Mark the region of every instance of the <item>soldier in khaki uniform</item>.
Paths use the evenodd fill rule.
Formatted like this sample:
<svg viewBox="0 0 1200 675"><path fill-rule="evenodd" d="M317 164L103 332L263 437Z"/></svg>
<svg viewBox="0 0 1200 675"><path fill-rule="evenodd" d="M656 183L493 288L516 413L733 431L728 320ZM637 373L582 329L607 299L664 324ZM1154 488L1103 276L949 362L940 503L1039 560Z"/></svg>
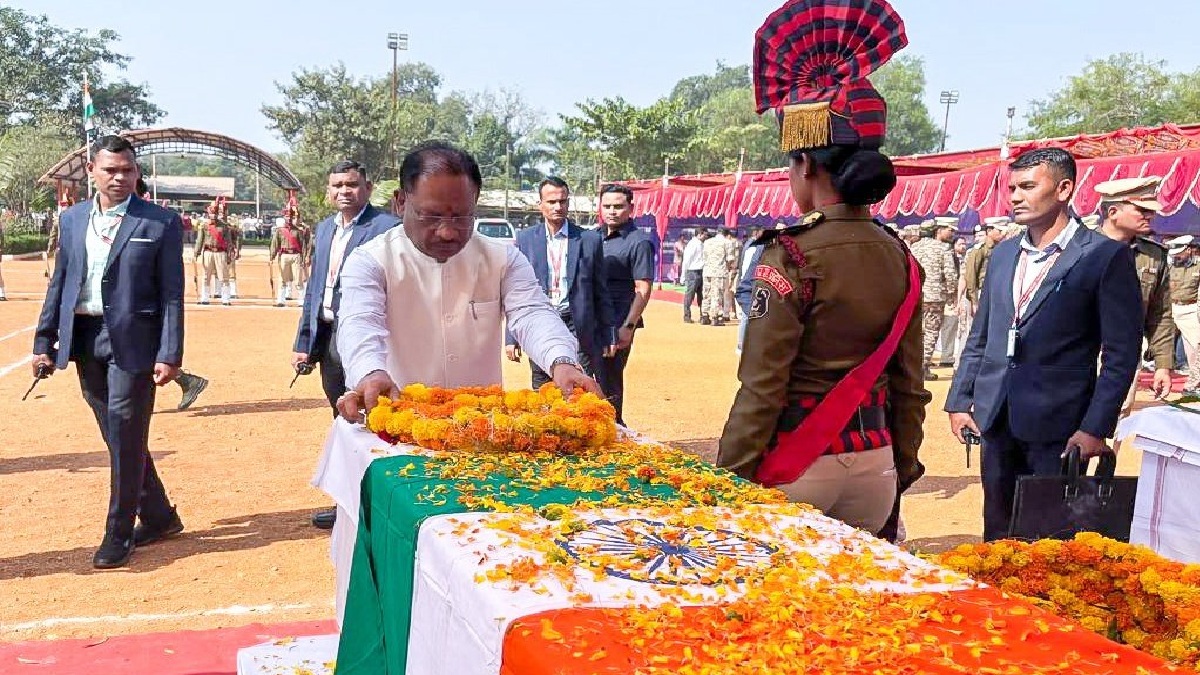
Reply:
<svg viewBox="0 0 1200 675"><path fill-rule="evenodd" d="M942 325L947 304L953 303L957 292L958 272L951 243L958 219L939 219L921 229L922 238L911 247L912 253L921 265L925 275L923 294L923 326L924 336L923 363L924 377L928 380L937 380L938 376L932 372L932 357Z"/></svg>
<svg viewBox="0 0 1200 675"><path fill-rule="evenodd" d="M278 260L281 282L275 304L276 307L283 307L290 296L292 290L299 282L301 270L305 262L305 252L309 245L305 232L297 226L298 213L290 207L284 209L284 223L272 233L269 252L271 264Z"/></svg>
<svg viewBox="0 0 1200 675"><path fill-rule="evenodd" d="M1156 398L1164 398L1171 390L1171 372L1174 361L1175 330L1170 299L1169 264L1167 249L1144 236L1150 233L1151 221L1161 209L1156 195L1161 178L1154 176L1110 181L1098 184L1095 189L1101 196L1101 220L1098 230L1110 238L1128 244L1133 252L1141 290L1144 320L1144 334L1155 365L1153 387ZM1137 379L1136 375L1122 409L1122 414L1129 414L1136 394Z"/></svg>
<svg viewBox="0 0 1200 675"><path fill-rule="evenodd" d="M201 262L203 270L203 283L200 288L198 304L205 305L209 304L209 291L220 289L222 305L231 305L228 285L228 268L231 240L228 226L219 217L219 200L216 200L206 208L207 218L197 230L194 253Z"/></svg>
<svg viewBox="0 0 1200 675"><path fill-rule="evenodd" d="M1200 316L1197 312L1198 292L1200 288L1200 241L1189 234L1166 242L1172 257L1170 277L1172 317L1182 337L1189 368L1184 394L1193 396L1200 395Z"/></svg>
<svg viewBox="0 0 1200 675"><path fill-rule="evenodd" d="M229 296L233 299L238 299L237 284L237 263L239 259L244 235L240 225L234 225L229 217L227 202L222 199L219 210L219 219L223 222L230 237L228 264L228 282Z"/></svg>
<svg viewBox="0 0 1200 675"><path fill-rule="evenodd" d="M871 532L881 532L892 513L898 495L924 473L916 454L923 438L922 423L930 396L923 386L921 356L920 269L897 237L872 220L869 206L882 200L897 182L891 162L878 151L885 132L884 101L864 77L892 56L890 45L903 44L902 23L889 6L875 5L853 24L834 6L807 2L805 7L789 5L771 15L756 36L754 79L760 113L773 109L781 122L781 147L789 156L791 190L799 210L806 213L796 225L763 233L761 256L750 274L754 278L738 377L741 383L719 442L718 464L746 478L783 490L792 500L812 504L830 516ZM850 72L821 60L822 69L804 67L806 61L823 59L822 50L788 38L801 23L796 12L803 10L809 22L826 22L834 35L837 26L886 35L847 58L860 65L855 79L815 82L817 72ZM839 54L836 45L819 45ZM853 108L846 96L853 91Z"/></svg>

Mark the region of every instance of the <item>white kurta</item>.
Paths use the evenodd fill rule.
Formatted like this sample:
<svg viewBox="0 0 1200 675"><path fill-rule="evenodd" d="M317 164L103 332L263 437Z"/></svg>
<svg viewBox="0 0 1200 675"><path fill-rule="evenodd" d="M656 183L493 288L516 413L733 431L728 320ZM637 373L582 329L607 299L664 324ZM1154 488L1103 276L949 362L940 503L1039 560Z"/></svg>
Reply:
<svg viewBox="0 0 1200 675"><path fill-rule="evenodd" d="M504 320L530 359L546 370L557 357L577 358L578 344L538 284L531 265L515 246L473 235L462 251L442 264L418 250L402 227L396 227L357 248L346 260L341 273L342 295L337 326L337 345L345 368L347 388L355 387L370 371L385 370L399 386L415 383L444 387L502 385L501 360Z"/></svg>

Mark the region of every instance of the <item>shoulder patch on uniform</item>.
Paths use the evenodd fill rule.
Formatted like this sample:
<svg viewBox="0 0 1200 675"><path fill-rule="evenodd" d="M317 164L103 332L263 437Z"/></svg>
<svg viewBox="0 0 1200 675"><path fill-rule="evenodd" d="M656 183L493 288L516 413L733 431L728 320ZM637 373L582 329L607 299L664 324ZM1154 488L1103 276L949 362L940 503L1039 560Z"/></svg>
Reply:
<svg viewBox="0 0 1200 675"><path fill-rule="evenodd" d="M778 292L782 296L787 296L794 288L793 284L787 277L774 267L759 264L754 271L754 279L762 281Z"/></svg>
<svg viewBox="0 0 1200 675"><path fill-rule="evenodd" d="M770 293L766 288L760 287L756 287L753 291L751 307L747 315L748 319L752 320L766 317L768 313L768 306Z"/></svg>

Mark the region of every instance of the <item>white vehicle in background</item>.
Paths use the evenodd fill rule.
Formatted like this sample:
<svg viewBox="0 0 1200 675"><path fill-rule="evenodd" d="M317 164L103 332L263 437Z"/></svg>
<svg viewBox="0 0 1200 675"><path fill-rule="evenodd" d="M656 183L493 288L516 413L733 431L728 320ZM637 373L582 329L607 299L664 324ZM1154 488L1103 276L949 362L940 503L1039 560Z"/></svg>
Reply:
<svg viewBox="0 0 1200 675"><path fill-rule="evenodd" d="M507 220L500 218L482 218L475 221L475 229L477 234L501 241L515 246L515 229Z"/></svg>

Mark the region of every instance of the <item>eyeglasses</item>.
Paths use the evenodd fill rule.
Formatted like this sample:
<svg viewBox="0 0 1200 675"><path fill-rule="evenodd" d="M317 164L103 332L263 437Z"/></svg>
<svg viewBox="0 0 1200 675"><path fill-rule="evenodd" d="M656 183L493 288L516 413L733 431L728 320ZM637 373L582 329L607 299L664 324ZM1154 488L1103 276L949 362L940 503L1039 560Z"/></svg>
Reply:
<svg viewBox="0 0 1200 675"><path fill-rule="evenodd" d="M473 229L475 219L474 215L464 216L441 216L418 213L415 214L414 221L420 226L424 228L437 228L443 226L449 227L454 230L465 232Z"/></svg>

